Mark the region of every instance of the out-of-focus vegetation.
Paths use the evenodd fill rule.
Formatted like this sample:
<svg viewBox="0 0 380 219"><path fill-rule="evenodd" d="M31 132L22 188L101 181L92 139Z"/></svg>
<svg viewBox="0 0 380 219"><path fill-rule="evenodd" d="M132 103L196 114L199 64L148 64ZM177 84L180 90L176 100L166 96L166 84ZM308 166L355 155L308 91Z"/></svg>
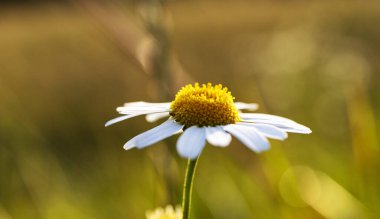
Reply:
<svg viewBox="0 0 380 219"><path fill-rule="evenodd" d="M105 129L104 122L116 116L115 107L129 101L170 101L174 96L175 89L191 81L221 83L229 87L237 101L256 102L261 106L259 111L289 117L313 129L312 135L292 135L284 142L272 141L272 150L257 155L235 140L227 149L207 147L200 158L195 184L192 218L242 219L249 218L380 218L380 164L379 160L380 84L380 4L375 1L358 2L354 1L183 1L166 1L166 8L160 8L166 16L168 35L157 42L170 42L173 57L182 65L181 79L171 80L149 73L146 63L126 52L125 47L134 48L134 41L113 36L115 28L103 27L110 24L96 16L105 14L88 12L94 10L74 1L64 4L45 1L37 3L0 5L0 219L29 219L144 218L145 211L169 204L179 204L186 161L179 158L175 151L175 138L144 150L123 151L122 146L129 138L156 125L146 123L143 118L135 118ZM114 4L130 19L119 21L118 27L132 23L158 37L160 32L145 23L143 17L153 16L157 11L141 10L141 0ZM117 14L109 13L110 19ZM172 88L166 89L170 81ZM147 0L145 4L155 4Z"/></svg>

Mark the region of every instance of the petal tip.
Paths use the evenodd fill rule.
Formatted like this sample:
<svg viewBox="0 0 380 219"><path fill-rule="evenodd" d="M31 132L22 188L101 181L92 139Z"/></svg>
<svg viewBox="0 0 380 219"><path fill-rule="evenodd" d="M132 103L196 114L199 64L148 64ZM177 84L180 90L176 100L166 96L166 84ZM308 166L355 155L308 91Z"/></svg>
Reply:
<svg viewBox="0 0 380 219"><path fill-rule="evenodd" d="M190 157L187 159L191 160L194 160L199 157L199 155L195 157Z"/></svg>
<svg viewBox="0 0 380 219"><path fill-rule="evenodd" d="M129 150L135 147L136 146L132 143L128 142L126 144L125 143L123 147L124 149L125 150Z"/></svg>
<svg viewBox="0 0 380 219"><path fill-rule="evenodd" d="M105 123L104 127L107 127L113 124L109 121Z"/></svg>
<svg viewBox="0 0 380 219"><path fill-rule="evenodd" d="M267 146L269 147L259 149L257 152L259 153L267 151L270 149L270 145Z"/></svg>
<svg viewBox="0 0 380 219"><path fill-rule="evenodd" d="M255 111L259 109L259 105L255 103L252 103L251 106L252 107L248 110L252 111Z"/></svg>
<svg viewBox="0 0 380 219"><path fill-rule="evenodd" d="M305 126L303 126L303 133L301 134L311 134L312 132L313 131L309 128Z"/></svg>
<svg viewBox="0 0 380 219"><path fill-rule="evenodd" d="M186 159L193 160L199 157L199 155L193 156L194 155L183 154L179 152L178 153L180 156L181 157Z"/></svg>

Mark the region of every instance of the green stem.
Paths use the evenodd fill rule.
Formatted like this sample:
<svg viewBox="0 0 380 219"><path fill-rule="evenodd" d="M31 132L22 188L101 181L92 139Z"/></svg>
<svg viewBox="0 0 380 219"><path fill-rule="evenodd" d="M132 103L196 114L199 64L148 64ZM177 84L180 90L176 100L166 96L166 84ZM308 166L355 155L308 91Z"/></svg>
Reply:
<svg viewBox="0 0 380 219"><path fill-rule="evenodd" d="M197 157L196 159L188 161L187 167L184 184L183 191L183 198L182 202L183 214L183 219L188 219L190 214L192 189L193 181L195 173L196 166L198 159Z"/></svg>

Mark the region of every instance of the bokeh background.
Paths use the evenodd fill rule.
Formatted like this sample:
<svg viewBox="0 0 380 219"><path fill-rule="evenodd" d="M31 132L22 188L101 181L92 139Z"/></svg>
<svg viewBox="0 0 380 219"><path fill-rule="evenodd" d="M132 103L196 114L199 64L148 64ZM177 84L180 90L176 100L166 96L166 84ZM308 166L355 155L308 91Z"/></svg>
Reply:
<svg viewBox="0 0 380 219"><path fill-rule="evenodd" d="M259 112L286 116L313 129L312 135L290 135L286 142L272 141L272 150L256 155L236 140L227 148L206 147L200 159L196 175L192 214L192 218L240 219L251 218L380 218L380 188L379 136L380 108L380 4L376 1L299 1L195 0L87 1L83 0L63 1L31 1L1 1L0 6L0 219L7 219L136 219L145 218L145 211L169 204L180 205L183 177L187 161L177 155L175 149L175 137L144 150L123 151L122 145L132 137L158 124L149 124L142 118L136 118L105 128L104 123L117 115L115 109L125 102L142 100L156 102L172 100L178 88L188 83L201 82L221 83L229 88L238 101L260 103Z"/></svg>

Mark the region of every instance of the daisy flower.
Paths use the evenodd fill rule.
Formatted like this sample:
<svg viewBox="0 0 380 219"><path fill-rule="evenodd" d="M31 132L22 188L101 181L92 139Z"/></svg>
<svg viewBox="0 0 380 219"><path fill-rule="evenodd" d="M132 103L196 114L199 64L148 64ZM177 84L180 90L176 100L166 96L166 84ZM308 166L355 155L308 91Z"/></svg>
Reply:
<svg viewBox="0 0 380 219"><path fill-rule="evenodd" d="M250 103L234 102L234 98L225 86L219 85L214 86L210 83L201 85L194 83L183 87L176 95L174 101L165 103L131 102L117 108L118 113L123 115L106 122L105 127L133 117L142 115L146 115L146 119L150 122L156 121L162 118L169 117L166 121L156 127L136 136L130 140L124 145L124 149L128 150L132 148L144 148L164 139L176 134L182 133L177 142L177 150L180 156L190 159L195 159L200 155L207 142L212 145L220 147L225 147L229 145L233 136L250 149L256 152L261 152L269 149L270 146L268 138L283 140L287 138L287 133L293 133L308 134L312 131L307 127L286 118L273 115L258 113L244 113L243 110L253 111L258 108L258 104Z"/></svg>
<svg viewBox="0 0 380 219"><path fill-rule="evenodd" d="M170 205L169 205L164 208L159 207L153 211L150 211L146 213L146 215L147 219L182 219L182 211L181 207L177 206L178 207L174 208Z"/></svg>

